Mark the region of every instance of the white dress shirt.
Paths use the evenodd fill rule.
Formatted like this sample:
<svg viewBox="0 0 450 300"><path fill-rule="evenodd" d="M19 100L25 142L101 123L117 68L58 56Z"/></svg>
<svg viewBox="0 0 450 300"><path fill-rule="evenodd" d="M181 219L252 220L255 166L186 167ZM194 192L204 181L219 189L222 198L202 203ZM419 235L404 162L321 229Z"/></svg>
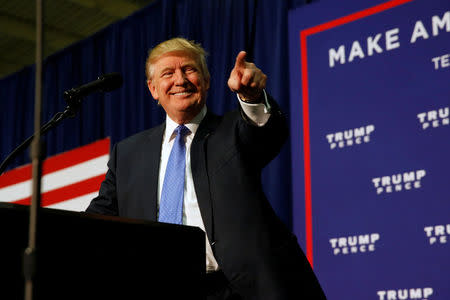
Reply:
<svg viewBox="0 0 450 300"><path fill-rule="evenodd" d="M184 225L197 226L206 232L198 204L193 179L191 167L190 151L193 139L200 123L206 115L207 109L205 105L200 113L188 123L184 124L191 132L185 136L186 150L186 159L185 178L183 208L183 217L182 221ZM175 138L174 131L178 124L172 120L167 115L166 120L166 125L163 140L161 153L159 174L158 187L158 211L167 163L172 149ZM264 90L265 103L256 104L252 104L241 101L238 97L242 109L248 118L257 126L262 126L266 123L270 116L270 107L267 100L267 97ZM207 235L206 236L206 272L212 272L218 270L219 266L213 254Z"/></svg>

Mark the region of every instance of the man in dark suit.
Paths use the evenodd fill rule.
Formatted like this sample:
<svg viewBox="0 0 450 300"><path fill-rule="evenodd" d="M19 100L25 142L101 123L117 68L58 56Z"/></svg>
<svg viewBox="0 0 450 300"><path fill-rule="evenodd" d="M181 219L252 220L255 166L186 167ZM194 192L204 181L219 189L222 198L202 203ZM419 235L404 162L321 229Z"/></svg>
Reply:
<svg viewBox="0 0 450 300"><path fill-rule="evenodd" d="M218 117L208 112L205 105L210 80L205 58L205 53L199 44L180 38L176 38L164 42L152 49L147 60L146 71L150 92L167 113L166 123L137 134L118 143L112 151L108 172L97 197L89 204L88 212L198 226L206 232L206 254L208 299L325 299L319 284L294 236L277 217L263 193L260 178L262 168L277 155L288 134L286 121L277 104L264 90L267 78L259 68L245 60L246 54L243 50L237 56L235 65L228 81L228 87L238 95L239 109Z"/></svg>

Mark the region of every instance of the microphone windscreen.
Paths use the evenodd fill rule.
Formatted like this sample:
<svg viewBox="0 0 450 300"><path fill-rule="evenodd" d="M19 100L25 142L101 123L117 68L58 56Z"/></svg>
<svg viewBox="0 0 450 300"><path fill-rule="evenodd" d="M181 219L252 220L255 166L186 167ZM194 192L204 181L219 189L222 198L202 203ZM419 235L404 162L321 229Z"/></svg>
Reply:
<svg viewBox="0 0 450 300"><path fill-rule="evenodd" d="M106 74L99 76L99 80L103 81L102 82L100 89L103 92L108 92L116 89L121 87L123 83L123 79L120 73L117 72Z"/></svg>

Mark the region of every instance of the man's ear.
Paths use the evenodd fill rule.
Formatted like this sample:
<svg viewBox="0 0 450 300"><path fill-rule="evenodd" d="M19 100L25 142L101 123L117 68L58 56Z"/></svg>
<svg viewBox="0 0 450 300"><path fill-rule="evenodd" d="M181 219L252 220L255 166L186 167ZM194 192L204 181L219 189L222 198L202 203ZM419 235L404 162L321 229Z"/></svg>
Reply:
<svg viewBox="0 0 450 300"><path fill-rule="evenodd" d="M159 96L155 85L153 83L151 79L149 80L147 80L147 82L148 88L152 96L155 100L158 100Z"/></svg>

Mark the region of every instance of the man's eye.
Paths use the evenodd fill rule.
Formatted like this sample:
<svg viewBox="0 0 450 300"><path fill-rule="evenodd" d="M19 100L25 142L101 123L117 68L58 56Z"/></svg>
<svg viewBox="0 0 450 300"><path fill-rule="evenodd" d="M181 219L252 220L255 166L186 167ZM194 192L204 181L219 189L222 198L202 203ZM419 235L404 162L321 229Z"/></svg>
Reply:
<svg viewBox="0 0 450 300"><path fill-rule="evenodd" d="M186 73L191 73L196 71L196 69L192 67L189 67L185 68L185 70Z"/></svg>
<svg viewBox="0 0 450 300"><path fill-rule="evenodd" d="M172 72L164 72L163 74L162 72L162 77L169 77L174 73Z"/></svg>

